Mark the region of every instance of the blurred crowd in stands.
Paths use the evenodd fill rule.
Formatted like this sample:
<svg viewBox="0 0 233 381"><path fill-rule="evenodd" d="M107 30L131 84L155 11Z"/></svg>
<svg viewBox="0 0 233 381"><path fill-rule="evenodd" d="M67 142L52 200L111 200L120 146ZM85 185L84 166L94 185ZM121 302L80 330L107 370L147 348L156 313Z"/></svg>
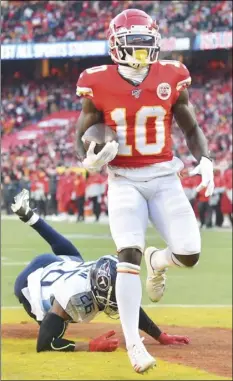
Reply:
<svg viewBox="0 0 233 381"><path fill-rule="evenodd" d="M106 32L110 20L117 14L125 9L134 8L142 9L148 13L155 19L159 21L160 30L162 37L175 36L193 34L203 31L208 32L212 32L232 29L232 2L223 0L219 1L158 1L120 1L116 0L108 1L44 1L2 1L1 26L2 24L1 42L6 43L71 41L101 39L106 39Z"/></svg>
<svg viewBox="0 0 233 381"><path fill-rule="evenodd" d="M77 221L85 221L86 217L93 214L97 222L101 215L107 215L107 174L105 169L100 173L87 173L79 168L65 168L61 171L54 167L47 168L42 166L38 168L23 170L22 166L18 164L14 171L4 162L2 178L2 207L8 215L12 214L11 205L14 196L24 188L30 190L31 202L31 207L36 208L38 213L44 217L48 215L60 219L69 219L69 216L74 216ZM197 193L196 188L200 181L200 176L189 176L187 167L181 174L181 181L185 192L200 222L201 227L211 228L214 225L222 228L224 221L224 215L228 219L228 223L232 224L232 164L231 162L225 170L215 169L215 189L214 194L210 197L205 197L205 189Z"/></svg>
<svg viewBox="0 0 233 381"><path fill-rule="evenodd" d="M2 134L8 134L19 130L30 124L36 123L44 117L59 110L80 110L81 106L80 101L76 95L74 81L73 83L65 82L56 78L44 78L38 81L20 82L13 80L2 86Z"/></svg>
<svg viewBox="0 0 233 381"><path fill-rule="evenodd" d="M225 80L223 78L208 80L204 77L205 82L195 86L192 86L189 90L191 103L194 105L197 119L208 140L211 153L216 165L221 169L227 166L232 159L232 78ZM175 155L180 156L184 160L186 165L191 165L193 160L193 159L189 152L180 130L174 125L173 141L174 143L174 151Z"/></svg>
<svg viewBox="0 0 233 381"><path fill-rule="evenodd" d="M11 204L14 196L23 189L27 189L30 191L31 207L36 208L38 213L44 217L48 215L53 216L59 215L61 218L65 218L69 215L77 215L77 221L84 221L85 217L92 214L95 216L96 221L98 221L101 213L107 214L107 175L105 171L102 173L91 173L91 174L74 169L70 169L59 173L56 168L42 169L27 172L23 171L19 168L16 172L11 171L4 175L2 186L3 204L2 206L8 215L12 214L11 208Z"/></svg>

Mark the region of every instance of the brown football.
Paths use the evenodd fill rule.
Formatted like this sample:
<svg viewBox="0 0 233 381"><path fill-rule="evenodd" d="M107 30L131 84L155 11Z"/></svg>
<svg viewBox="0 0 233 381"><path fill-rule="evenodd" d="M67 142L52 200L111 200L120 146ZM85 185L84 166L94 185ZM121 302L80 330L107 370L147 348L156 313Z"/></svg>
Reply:
<svg viewBox="0 0 233 381"><path fill-rule="evenodd" d="M116 141L117 141L117 139L116 132L106 125L102 123L98 123L89 127L82 137L83 144L86 151L88 150L89 146L92 141L96 142L95 152L96 154L101 151L107 142Z"/></svg>

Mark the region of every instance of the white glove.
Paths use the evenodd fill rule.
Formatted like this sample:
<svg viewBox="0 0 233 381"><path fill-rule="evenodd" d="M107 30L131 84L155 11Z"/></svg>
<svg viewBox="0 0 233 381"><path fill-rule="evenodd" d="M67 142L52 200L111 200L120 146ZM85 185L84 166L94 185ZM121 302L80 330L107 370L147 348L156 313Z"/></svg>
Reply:
<svg viewBox="0 0 233 381"><path fill-rule="evenodd" d="M97 154L94 153L94 151L96 144L95 142L91 142L89 148L87 152L87 155L83 162L83 166L88 170L97 171L101 169L101 167L107 164L114 159L117 154L119 145L116 141L112 141L107 143L106 144L102 150Z"/></svg>
<svg viewBox="0 0 233 381"><path fill-rule="evenodd" d="M211 160L203 156L202 157L199 164L191 171L190 170L190 175L193 176L197 174L201 174L202 180L198 187L196 189L197 193L198 192L204 188L206 188L205 196L207 197L212 195L214 190L214 182L213 165Z"/></svg>
<svg viewBox="0 0 233 381"><path fill-rule="evenodd" d="M29 202L29 191L25 189L24 189L14 197L14 203L11 204L11 208L14 213L19 215L22 216L27 215L30 209Z"/></svg>

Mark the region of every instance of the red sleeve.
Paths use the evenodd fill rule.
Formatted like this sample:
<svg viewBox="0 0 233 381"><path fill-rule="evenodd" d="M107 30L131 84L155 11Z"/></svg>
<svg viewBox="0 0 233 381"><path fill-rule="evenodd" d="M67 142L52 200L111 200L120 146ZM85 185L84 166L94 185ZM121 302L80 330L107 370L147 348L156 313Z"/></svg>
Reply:
<svg viewBox="0 0 233 381"><path fill-rule="evenodd" d="M101 83L103 80L102 75L107 69L107 65L103 65L101 66L93 67L85 70L80 76L77 82L76 89L76 95L80 97L84 97L90 99L98 110L102 110L102 104L101 87Z"/></svg>
<svg viewBox="0 0 233 381"><path fill-rule="evenodd" d="M190 73L186 66L184 64L180 63L180 67L178 68L177 69L177 77L176 90L180 92L184 90L185 89L190 86L191 82L191 78Z"/></svg>
<svg viewBox="0 0 233 381"><path fill-rule="evenodd" d="M93 87L94 87L93 81L93 77L88 74L86 70L85 70L80 76L77 82L76 86L76 95L81 97L85 97L91 99L93 99L94 95L94 91Z"/></svg>
<svg viewBox="0 0 233 381"><path fill-rule="evenodd" d="M181 92L187 88L191 85L191 78L190 73L186 66L183 64L179 62L177 65L177 67L175 66L174 65L173 70L175 77L175 88L174 103L175 103ZM174 61L177 62L179 61Z"/></svg>

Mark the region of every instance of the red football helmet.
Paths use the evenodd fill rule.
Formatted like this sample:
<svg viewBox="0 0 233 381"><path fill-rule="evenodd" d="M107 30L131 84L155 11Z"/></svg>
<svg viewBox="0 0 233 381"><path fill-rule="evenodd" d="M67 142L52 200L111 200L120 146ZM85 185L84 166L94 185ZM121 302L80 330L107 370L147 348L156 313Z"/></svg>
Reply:
<svg viewBox="0 0 233 381"><path fill-rule="evenodd" d="M120 64L127 64L135 68L142 66L146 66L157 61L160 48L160 42L161 38L158 32L159 29L155 21L143 11L136 9L129 9L122 12L113 19L110 24L107 36L108 38L110 51L109 52L113 61Z"/></svg>

